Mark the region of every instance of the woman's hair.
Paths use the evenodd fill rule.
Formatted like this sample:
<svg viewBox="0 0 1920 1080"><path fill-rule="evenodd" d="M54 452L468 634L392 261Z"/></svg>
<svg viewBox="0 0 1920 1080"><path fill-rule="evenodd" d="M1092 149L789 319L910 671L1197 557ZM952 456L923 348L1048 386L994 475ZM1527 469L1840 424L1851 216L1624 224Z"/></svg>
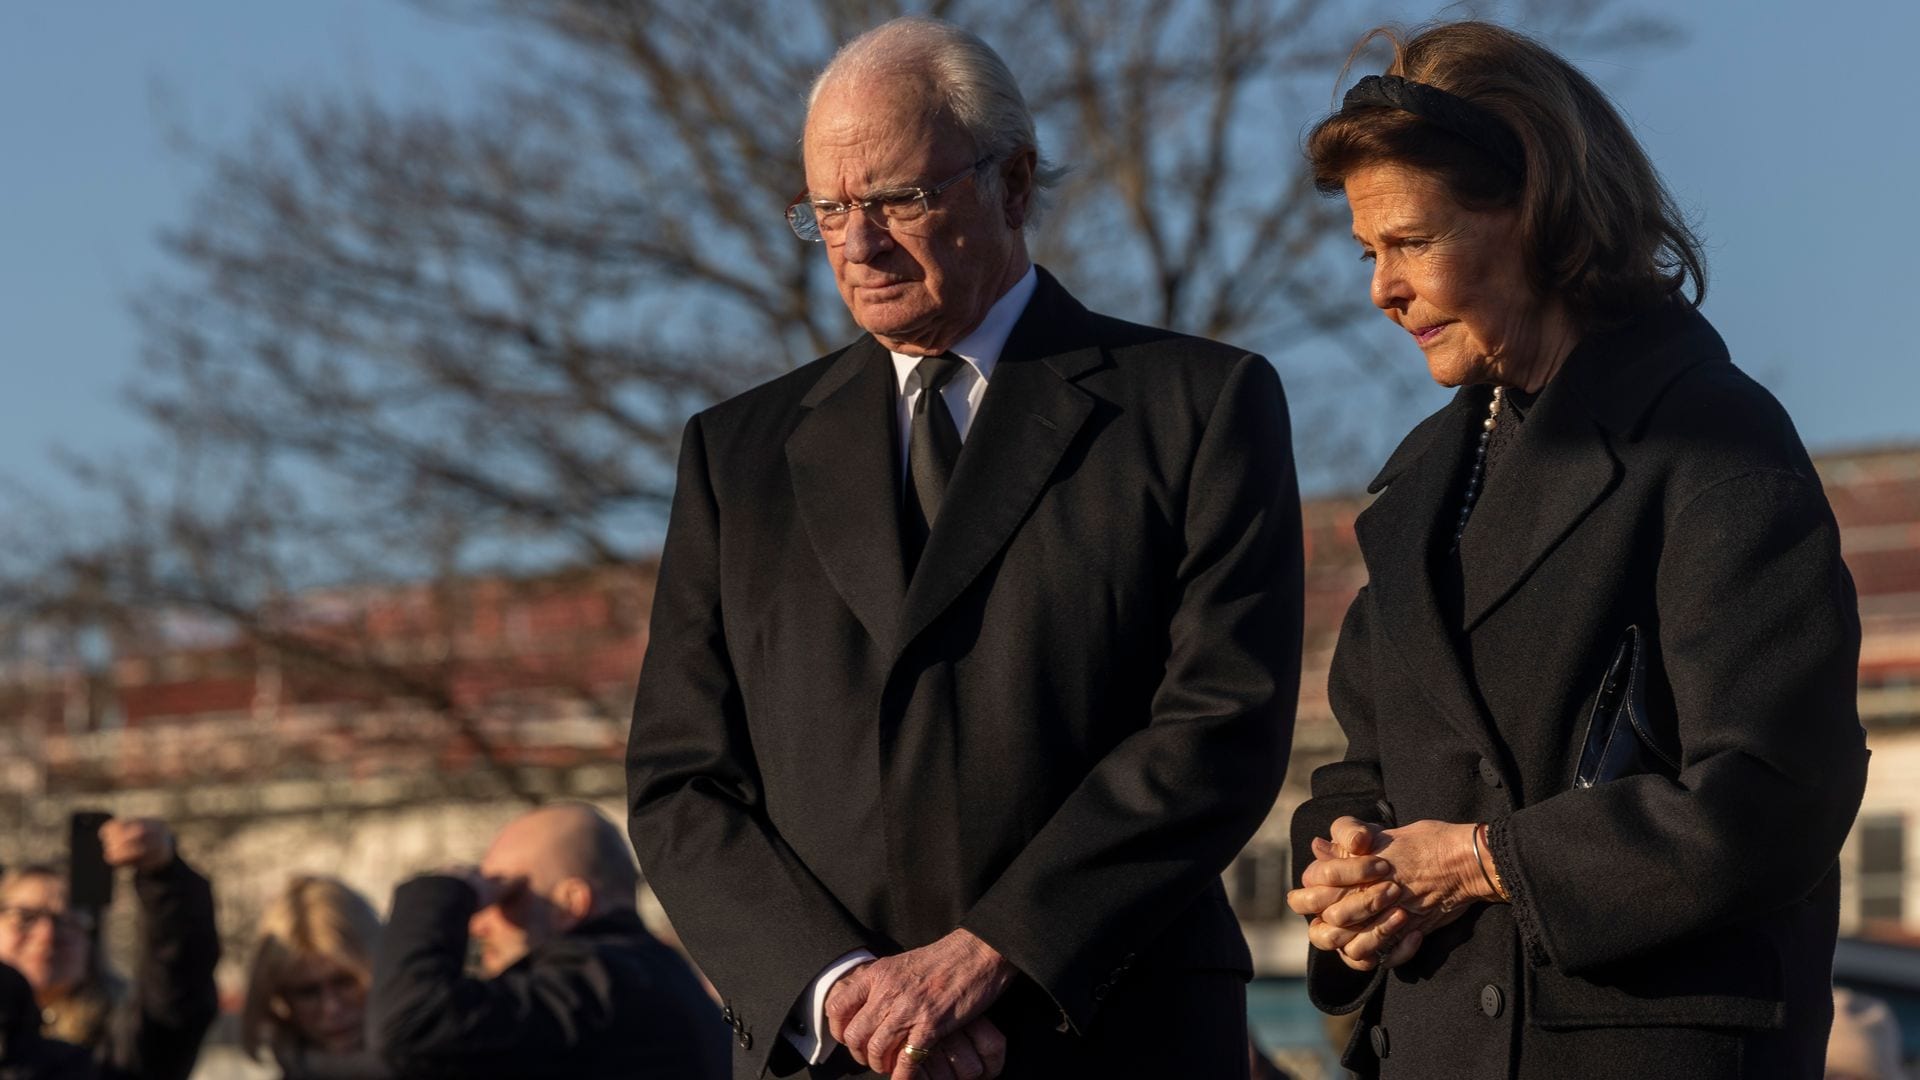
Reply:
<svg viewBox="0 0 1920 1080"><path fill-rule="evenodd" d="M379 918L365 898L336 879L314 876L297 876L263 913L241 1016L241 1038L245 1052L259 1061L264 1049L277 1042L291 1042L295 1037L281 1011L275 1008L290 972L303 960L315 958L330 961L354 973L364 983L371 980L372 962L381 929Z"/></svg>
<svg viewBox="0 0 1920 1080"><path fill-rule="evenodd" d="M80 981L55 1000L42 1002L43 1035L65 1042L91 1048L105 1038L112 1012L129 994L128 982L111 968L97 938L89 938L88 958ZM50 879L64 884L68 878L64 867L50 863L34 863L7 868L0 876L0 901L4 901L18 884L32 878Z"/></svg>
<svg viewBox="0 0 1920 1080"><path fill-rule="evenodd" d="M1583 328L1600 329L1679 296L1691 281L1687 302L1697 307L1706 292L1706 270L1699 244L1640 145L1606 95L1574 66L1529 37L1485 22L1463 21L1431 26L1404 40L1393 28L1376 28L1361 39L1353 57L1379 38L1392 44L1395 56L1384 74L1445 92L1438 95L1388 79L1395 94L1358 94L1310 130L1306 148L1316 186L1324 195L1340 194L1349 175L1375 165L1398 165L1436 174L1456 201L1471 209L1518 208L1530 277L1538 294L1559 299ZM1517 144L1520 167L1517 171L1491 149ZM1390 105L1388 95L1409 103Z"/></svg>

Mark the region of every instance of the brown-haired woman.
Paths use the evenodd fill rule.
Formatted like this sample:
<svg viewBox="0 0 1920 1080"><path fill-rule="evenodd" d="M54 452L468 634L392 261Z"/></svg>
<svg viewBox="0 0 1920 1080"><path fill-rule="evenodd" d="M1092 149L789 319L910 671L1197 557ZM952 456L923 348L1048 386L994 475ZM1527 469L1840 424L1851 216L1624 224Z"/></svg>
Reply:
<svg viewBox="0 0 1920 1080"><path fill-rule="evenodd" d="M378 916L365 898L339 881L327 877L296 876L263 914L242 1012L242 1045L256 1061L271 1051L286 1080L353 1080L388 1076L388 1071L366 1048L365 1008L381 926Z"/></svg>
<svg viewBox="0 0 1920 1080"><path fill-rule="evenodd" d="M113 972L97 942L97 912L70 906L66 870L48 865L23 865L0 874L0 963L17 970L31 989L45 1038L84 1048L106 1080L184 1080L192 1072L203 1036L218 1012L213 972L220 953L210 884L179 857L174 836L165 823L151 819L113 819L100 828L103 856L110 867L131 868L140 911L138 968L131 983Z"/></svg>
<svg viewBox="0 0 1920 1080"><path fill-rule="evenodd" d="M1363 1015L1345 1059L1361 1075L1391 1077L1818 1077L1832 1010L1828 987L1838 908L1837 856L1863 789L1866 756L1854 701L1859 627L1837 529L1814 468L1780 405L1731 363L1722 340L1696 309L1705 281L1699 246L1618 113L1590 80L1536 41L1490 24L1437 25L1400 42L1385 74L1362 79L1308 140L1320 190L1346 195L1377 307L1414 339L1436 381L1460 389L1449 405L1414 428L1369 488L1379 496L1355 524L1370 577L1344 622L1330 676L1330 703L1350 742L1343 761L1320 768L1293 825L1299 885L1289 903L1310 919L1309 996L1325 1011Z"/></svg>

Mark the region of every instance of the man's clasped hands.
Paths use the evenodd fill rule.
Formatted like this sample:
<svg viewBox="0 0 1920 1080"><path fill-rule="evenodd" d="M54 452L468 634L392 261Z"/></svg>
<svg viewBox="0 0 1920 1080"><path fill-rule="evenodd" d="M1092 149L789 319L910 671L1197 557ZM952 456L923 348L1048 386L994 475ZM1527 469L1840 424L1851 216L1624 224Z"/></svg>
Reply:
<svg viewBox="0 0 1920 1080"><path fill-rule="evenodd" d="M1348 967L1361 971L1395 967L1409 961L1431 933L1463 916L1474 903L1502 901L1489 854L1485 849L1481 825L1422 820L1394 829L1344 816L1332 822L1328 837L1313 839L1314 860L1302 874L1302 887L1287 894L1290 909L1310 918L1308 937L1314 948L1336 953Z"/></svg>

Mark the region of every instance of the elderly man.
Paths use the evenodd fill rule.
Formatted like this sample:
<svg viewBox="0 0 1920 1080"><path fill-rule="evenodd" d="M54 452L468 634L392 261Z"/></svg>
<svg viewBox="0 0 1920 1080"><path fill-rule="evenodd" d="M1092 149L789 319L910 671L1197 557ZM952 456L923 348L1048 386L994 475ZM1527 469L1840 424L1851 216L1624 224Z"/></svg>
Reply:
<svg viewBox="0 0 1920 1080"><path fill-rule="evenodd" d="M565 1077L571 1079L653 1077L717 1080L726 1075L726 1030L712 1001L682 957L647 933L634 908L639 876L621 832L590 806L563 804L535 810L506 825L479 864L417 878L398 887L377 960L368 1008L372 1047L399 1076L481 1078ZM464 975L470 936L476 941L483 980Z"/></svg>
<svg viewBox="0 0 1920 1080"><path fill-rule="evenodd" d="M1030 115L1005 64L974 35L929 19L890 22L846 46L815 83L803 139L807 194L788 211L795 233L823 246L843 300L866 335L852 345L694 417L687 428L628 754L631 838L667 911L723 996L735 1035L734 1075L845 1075L866 1068L900 1077L1245 1077L1247 949L1217 876L1270 808L1285 767L1297 683L1301 582L1298 508L1284 401L1272 366L1255 354L1091 314L1027 257L1025 231L1050 172L1040 161Z"/></svg>

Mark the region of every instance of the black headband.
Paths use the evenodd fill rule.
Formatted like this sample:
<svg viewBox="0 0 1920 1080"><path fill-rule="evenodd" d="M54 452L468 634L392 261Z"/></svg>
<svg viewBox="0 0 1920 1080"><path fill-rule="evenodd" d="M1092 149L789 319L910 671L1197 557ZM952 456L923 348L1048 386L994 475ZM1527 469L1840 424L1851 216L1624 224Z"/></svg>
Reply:
<svg viewBox="0 0 1920 1080"><path fill-rule="evenodd" d="M1440 88L1390 75L1370 75L1363 78L1348 91L1343 100L1342 109L1358 106L1385 106L1412 113L1468 141L1506 167L1516 176L1525 176L1524 154L1520 141L1505 124L1488 111Z"/></svg>

